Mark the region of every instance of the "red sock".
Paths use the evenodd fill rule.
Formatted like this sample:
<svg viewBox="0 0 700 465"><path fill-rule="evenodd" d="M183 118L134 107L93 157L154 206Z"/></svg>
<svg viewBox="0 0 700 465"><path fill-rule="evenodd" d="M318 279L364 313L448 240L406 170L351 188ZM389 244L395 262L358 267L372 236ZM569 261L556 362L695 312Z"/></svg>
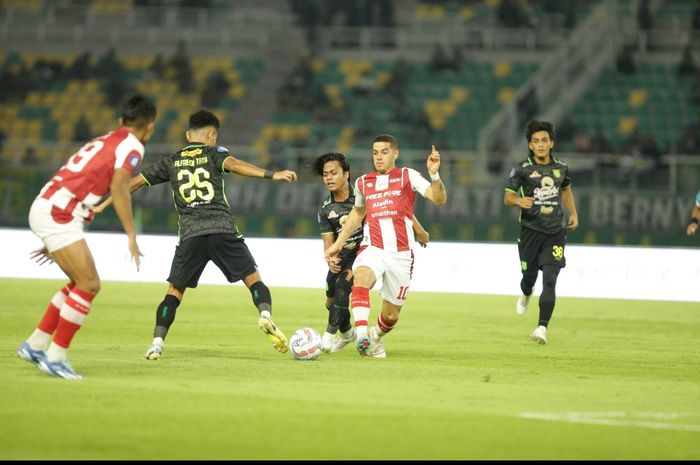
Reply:
<svg viewBox="0 0 700 465"><path fill-rule="evenodd" d="M60 309L65 302L71 290L75 287L75 283L69 283L57 292L53 297L50 303L37 327L40 330L49 334L53 334L57 327L59 322Z"/></svg>
<svg viewBox="0 0 700 465"><path fill-rule="evenodd" d="M352 311L356 327L368 325L368 319L370 311L369 289L364 287L352 286L351 303Z"/></svg>
<svg viewBox="0 0 700 465"><path fill-rule="evenodd" d="M89 312L91 303L96 295L76 288L73 288L61 309L59 320L53 341L55 344L63 348L68 349L73 338L82 325L86 317Z"/></svg>
<svg viewBox="0 0 700 465"><path fill-rule="evenodd" d="M377 325L379 332L384 333L379 335L383 335L389 333L395 326L398 321L398 320L394 322L390 322L385 319L381 313L380 314L377 320Z"/></svg>

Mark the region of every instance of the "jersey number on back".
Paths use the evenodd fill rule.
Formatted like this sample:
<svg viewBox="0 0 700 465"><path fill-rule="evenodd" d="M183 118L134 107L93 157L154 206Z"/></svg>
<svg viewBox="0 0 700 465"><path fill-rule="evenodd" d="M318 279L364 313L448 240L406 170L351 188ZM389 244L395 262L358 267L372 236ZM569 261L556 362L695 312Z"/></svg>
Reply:
<svg viewBox="0 0 700 465"><path fill-rule="evenodd" d="M65 168L75 173L80 172L87 164L104 146L104 142L100 140L94 140L84 146L77 152L69 158L65 165Z"/></svg>
<svg viewBox="0 0 700 465"><path fill-rule="evenodd" d="M179 188L179 192L182 198L188 203L192 203L198 196L201 200L208 201L212 200L214 196L213 186L208 180L210 176L209 172L205 169L201 167L192 172L185 170L178 171L177 178L179 182L185 179L184 183L180 184Z"/></svg>

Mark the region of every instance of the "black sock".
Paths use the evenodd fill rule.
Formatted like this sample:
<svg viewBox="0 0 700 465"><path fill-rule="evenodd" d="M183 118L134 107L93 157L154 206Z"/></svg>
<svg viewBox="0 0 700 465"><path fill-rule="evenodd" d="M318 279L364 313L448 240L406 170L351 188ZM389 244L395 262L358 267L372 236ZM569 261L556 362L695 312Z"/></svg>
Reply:
<svg viewBox="0 0 700 465"><path fill-rule="evenodd" d="M543 268L543 290L539 300L540 313L539 318L539 325L547 327L553 312L556 300L556 295L555 290L557 278L561 268L557 266L549 265L545 265Z"/></svg>
<svg viewBox="0 0 700 465"><path fill-rule="evenodd" d="M180 299L168 293L158 307L156 313L156 324L153 337L160 337L165 339L170 327L174 321L176 315L176 311L180 303Z"/></svg>
<svg viewBox="0 0 700 465"><path fill-rule="evenodd" d="M261 281L258 281L249 288L254 303L260 314L263 310L272 313L271 304L271 294L268 287Z"/></svg>

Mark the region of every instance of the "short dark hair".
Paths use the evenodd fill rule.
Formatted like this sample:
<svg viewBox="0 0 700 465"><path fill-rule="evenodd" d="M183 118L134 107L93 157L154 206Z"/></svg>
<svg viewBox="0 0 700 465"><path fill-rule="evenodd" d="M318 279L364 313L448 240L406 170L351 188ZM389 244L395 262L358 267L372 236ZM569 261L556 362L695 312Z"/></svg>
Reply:
<svg viewBox="0 0 700 465"><path fill-rule="evenodd" d="M533 134L540 131L546 131L553 142L555 139L555 129L554 125L550 122L544 121L532 120L527 123L526 138L528 143L530 143Z"/></svg>
<svg viewBox="0 0 700 465"><path fill-rule="evenodd" d="M398 141L394 136L387 134L383 134L374 138L373 142L371 143L373 144L377 142L386 142L390 143L391 147L395 149L398 148Z"/></svg>
<svg viewBox="0 0 700 465"><path fill-rule="evenodd" d="M126 126L143 127L155 120L157 112L155 103L151 99L141 94L137 93L128 97L123 101L122 108L122 124Z"/></svg>
<svg viewBox="0 0 700 465"><path fill-rule="evenodd" d="M199 129L205 127L214 126L218 131L220 124L218 117L211 111L203 108L190 115L189 120L189 129Z"/></svg>
<svg viewBox="0 0 700 465"><path fill-rule="evenodd" d="M319 176L323 176L323 168L326 163L332 161L337 161L344 172L350 172L350 165L344 154L337 152L330 152L319 156L313 161L311 167L312 173Z"/></svg>

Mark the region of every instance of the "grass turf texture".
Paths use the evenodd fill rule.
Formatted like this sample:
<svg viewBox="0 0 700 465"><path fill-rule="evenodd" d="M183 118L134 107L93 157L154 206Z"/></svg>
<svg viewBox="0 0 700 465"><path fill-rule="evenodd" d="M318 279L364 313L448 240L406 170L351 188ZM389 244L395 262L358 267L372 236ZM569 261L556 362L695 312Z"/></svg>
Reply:
<svg viewBox="0 0 700 465"><path fill-rule="evenodd" d="M700 310L697 303L680 303L559 298L545 347L528 338L537 321L537 298L532 299L527 317L515 315L515 297L411 293L397 329L386 338L387 360L360 358L353 346L313 361L297 361L274 350L259 328L249 292L242 286L202 286L187 293L169 335L162 361L145 361L143 355L151 339L155 312L167 285L105 282L85 326L77 335L70 352L71 364L87 379L75 382L50 377L16 356L16 349L34 328L53 294L63 281L0 279L0 459L605 459L700 459ZM273 288L273 318L289 337L298 327L311 326L322 332L326 321L323 290ZM371 321L376 319L380 298L373 291ZM551 415L545 418L527 418L527 414Z"/></svg>

